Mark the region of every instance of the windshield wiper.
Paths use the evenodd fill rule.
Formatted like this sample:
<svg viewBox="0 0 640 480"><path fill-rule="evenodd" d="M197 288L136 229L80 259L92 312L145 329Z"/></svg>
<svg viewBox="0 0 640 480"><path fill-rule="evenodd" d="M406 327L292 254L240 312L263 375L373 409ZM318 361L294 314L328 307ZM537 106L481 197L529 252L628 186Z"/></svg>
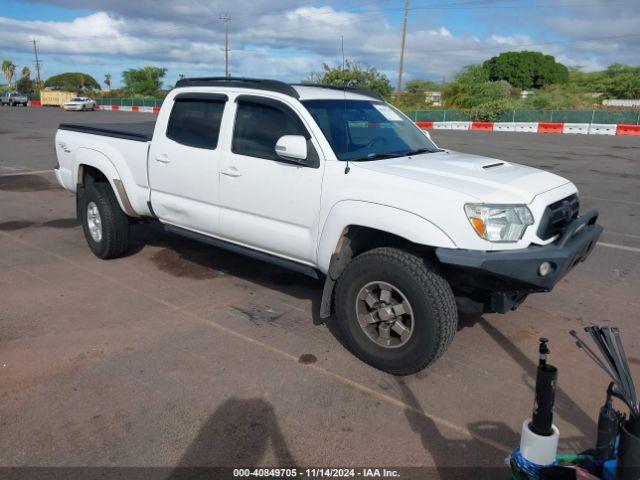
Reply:
<svg viewBox="0 0 640 480"><path fill-rule="evenodd" d="M396 158L404 155L402 154L395 153L377 154L373 154L373 153L366 156L352 159L346 159L346 161L354 162L365 161L377 160L381 159Z"/></svg>
<svg viewBox="0 0 640 480"><path fill-rule="evenodd" d="M441 150L433 150L429 148L422 148L418 149L407 152L404 153L403 156L408 156L421 154L426 153L434 153Z"/></svg>

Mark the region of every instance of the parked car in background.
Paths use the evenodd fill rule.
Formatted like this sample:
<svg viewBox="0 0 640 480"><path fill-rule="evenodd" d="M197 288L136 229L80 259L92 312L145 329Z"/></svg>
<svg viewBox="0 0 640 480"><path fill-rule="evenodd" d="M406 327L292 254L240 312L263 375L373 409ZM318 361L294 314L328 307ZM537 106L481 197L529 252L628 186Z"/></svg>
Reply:
<svg viewBox="0 0 640 480"><path fill-rule="evenodd" d="M28 98L24 95L20 93L16 92L5 92L0 98L0 105L4 106L5 105L14 106L18 105L27 106L28 102Z"/></svg>
<svg viewBox="0 0 640 480"><path fill-rule="evenodd" d="M62 109L70 111L80 111L89 110L93 111L96 107L96 102L88 97L74 97L69 101L63 104Z"/></svg>

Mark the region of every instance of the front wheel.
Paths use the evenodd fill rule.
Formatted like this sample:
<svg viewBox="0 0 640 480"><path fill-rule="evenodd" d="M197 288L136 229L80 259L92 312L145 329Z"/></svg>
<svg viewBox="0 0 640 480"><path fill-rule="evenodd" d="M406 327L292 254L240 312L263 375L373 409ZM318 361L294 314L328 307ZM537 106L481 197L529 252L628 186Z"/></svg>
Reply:
<svg viewBox="0 0 640 480"><path fill-rule="evenodd" d="M130 225L129 218L120 207L114 193L109 183L92 183L86 187L80 198L78 211L87 243L94 254L98 257L104 259L115 258L123 255L129 249Z"/></svg>
<svg viewBox="0 0 640 480"><path fill-rule="evenodd" d="M451 343L457 327L457 310L452 290L446 280L418 256L398 249L385 247L372 250L357 256L346 268L338 280L335 300L338 329L346 345L355 355L374 367L395 375L405 375L420 371L440 357Z"/></svg>

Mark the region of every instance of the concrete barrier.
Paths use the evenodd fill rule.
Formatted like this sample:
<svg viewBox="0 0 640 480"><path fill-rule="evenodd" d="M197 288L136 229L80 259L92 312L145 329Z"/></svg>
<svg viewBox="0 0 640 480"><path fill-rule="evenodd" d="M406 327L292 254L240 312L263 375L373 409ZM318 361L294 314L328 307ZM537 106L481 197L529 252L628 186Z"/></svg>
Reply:
<svg viewBox="0 0 640 480"><path fill-rule="evenodd" d="M434 128L433 122L416 122L416 125L420 128L424 130L426 130Z"/></svg>
<svg viewBox="0 0 640 480"><path fill-rule="evenodd" d="M471 122L455 121L451 121L450 124L450 129L455 130L469 130L470 128Z"/></svg>
<svg viewBox="0 0 640 480"><path fill-rule="evenodd" d="M563 127L562 133L567 134L589 134L589 124L585 123L565 123Z"/></svg>
<svg viewBox="0 0 640 480"><path fill-rule="evenodd" d="M538 128L537 132L547 134L563 134L563 123L539 122L538 124Z"/></svg>
<svg viewBox="0 0 640 480"><path fill-rule="evenodd" d="M537 133L538 129L538 124L536 121L535 123L531 122L516 122L515 125L515 132Z"/></svg>
<svg viewBox="0 0 640 480"><path fill-rule="evenodd" d="M451 122L433 122L433 128L436 129L451 129Z"/></svg>
<svg viewBox="0 0 640 480"><path fill-rule="evenodd" d="M471 125L470 130L477 131L493 131L494 129L494 123L492 122L473 122Z"/></svg>
<svg viewBox="0 0 640 480"><path fill-rule="evenodd" d="M515 132L515 123L507 122L495 122L493 125L493 131L508 132Z"/></svg>
<svg viewBox="0 0 640 480"><path fill-rule="evenodd" d="M618 124L617 126L616 135L625 136L640 136L640 125L634 125Z"/></svg>
<svg viewBox="0 0 640 480"><path fill-rule="evenodd" d="M589 134L600 135L616 135L617 125L615 124L591 124L589 128Z"/></svg>

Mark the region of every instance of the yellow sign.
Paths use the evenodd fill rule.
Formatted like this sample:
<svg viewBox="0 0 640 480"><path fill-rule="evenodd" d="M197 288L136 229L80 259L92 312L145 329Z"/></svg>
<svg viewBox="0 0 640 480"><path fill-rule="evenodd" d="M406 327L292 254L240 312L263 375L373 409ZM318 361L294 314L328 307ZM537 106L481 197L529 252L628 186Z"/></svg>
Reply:
<svg viewBox="0 0 640 480"><path fill-rule="evenodd" d="M45 106L46 105L61 106L65 103L69 101L77 95L73 92L61 91L53 91L41 90L40 93L41 105Z"/></svg>

